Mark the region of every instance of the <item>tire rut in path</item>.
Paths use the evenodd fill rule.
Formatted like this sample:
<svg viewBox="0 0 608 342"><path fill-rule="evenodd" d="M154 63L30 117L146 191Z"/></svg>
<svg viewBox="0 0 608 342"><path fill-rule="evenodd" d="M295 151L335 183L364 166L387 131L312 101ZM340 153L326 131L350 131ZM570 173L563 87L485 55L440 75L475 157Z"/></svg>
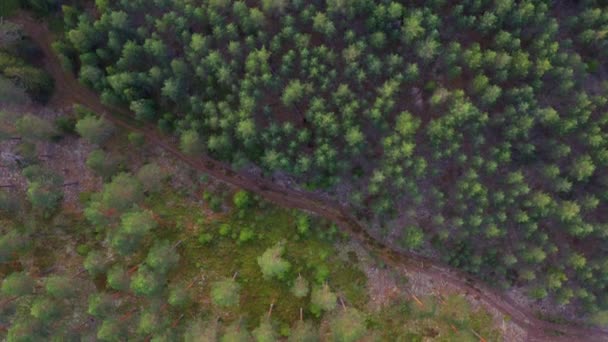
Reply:
<svg viewBox="0 0 608 342"><path fill-rule="evenodd" d="M178 159L199 171L204 172L225 182L258 194L279 205L311 212L335 222L339 227L361 243L370 251L378 255L384 262L401 271L403 267L409 272L423 273L435 281L448 283L466 295L471 295L484 304L501 312L526 331L528 341L608 341L608 331L604 329L571 325L557 324L539 319L531 308L521 306L510 298L483 284L483 282L465 273L447 266L437 261L413 253L394 250L366 231L346 207L337 202L309 192L284 187L258 176L235 172L229 165L205 156L196 158L185 155L177 147L175 138L164 136L153 125L145 125L134 120L132 113L122 108L107 106L101 103L98 95L78 82L74 76L63 69L59 60L52 48L53 36L44 23L38 22L27 14L21 13L12 20L21 25L28 36L37 43L44 53L44 65L55 81L55 93L49 105L63 110L75 104L80 104L104 116L113 123L126 129L144 134L148 142L158 145Z"/></svg>

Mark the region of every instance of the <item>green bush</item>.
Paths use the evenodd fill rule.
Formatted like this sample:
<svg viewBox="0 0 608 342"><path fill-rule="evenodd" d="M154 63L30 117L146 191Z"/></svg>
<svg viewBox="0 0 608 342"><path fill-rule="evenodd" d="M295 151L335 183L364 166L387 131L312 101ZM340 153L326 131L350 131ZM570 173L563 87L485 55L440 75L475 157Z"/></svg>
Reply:
<svg viewBox="0 0 608 342"><path fill-rule="evenodd" d="M54 80L46 72L31 66L27 65L20 61L14 60L2 60L4 57L0 51L0 73L22 88L35 100L42 103L48 102L54 90Z"/></svg>
<svg viewBox="0 0 608 342"><path fill-rule="evenodd" d="M64 134L73 134L77 131L75 131L76 119L70 116L61 116L56 118L54 123L56 128L61 132Z"/></svg>
<svg viewBox="0 0 608 342"><path fill-rule="evenodd" d="M130 132L128 136L128 141L136 147L141 147L144 145L145 141L145 137L142 133L136 132Z"/></svg>
<svg viewBox="0 0 608 342"><path fill-rule="evenodd" d="M239 304L240 292L240 286L237 282L232 279L227 279L223 280L214 282L211 286L211 297L214 304L220 307L228 307L235 306Z"/></svg>
<svg viewBox="0 0 608 342"><path fill-rule="evenodd" d="M99 117L91 115L87 115L79 120L78 121L75 126L75 129L81 137L93 144L100 145L109 139L114 133L115 129L112 123L111 123L102 117Z"/></svg>
<svg viewBox="0 0 608 342"><path fill-rule="evenodd" d="M263 275L265 279L275 278L283 280L291 268L291 263L283 258L283 254L285 250L285 246L284 242L280 242L274 246L267 249L262 255L257 258L257 262L261 269Z"/></svg>
<svg viewBox="0 0 608 342"><path fill-rule="evenodd" d="M203 244L207 244L211 242L213 239L213 235L209 233L201 233L200 235L199 233L198 239L199 243Z"/></svg>

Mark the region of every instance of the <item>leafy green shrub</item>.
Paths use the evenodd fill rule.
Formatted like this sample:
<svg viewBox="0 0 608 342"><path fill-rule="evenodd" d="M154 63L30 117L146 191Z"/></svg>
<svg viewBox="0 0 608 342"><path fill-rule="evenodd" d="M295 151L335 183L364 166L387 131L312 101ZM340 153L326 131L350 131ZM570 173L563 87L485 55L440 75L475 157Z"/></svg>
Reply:
<svg viewBox="0 0 608 342"><path fill-rule="evenodd" d="M104 143L108 139L111 137L115 130L113 125L102 117L97 117L92 115L88 115L81 119L76 123L75 129L78 134L86 140L93 144L100 145Z"/></svg>
<svg viewBox="0 0 608 342"><path fill-rule="evenodd" d="M72 134L76 133L75 126L77 121L73 117L69 116L61 116L56 118L54 122L56 129L63 133L64 134Z"/></svg>
<svg viewBox="0 0 608 342"><path fill-rule="evenodd" d="M404 230L404 234L402 238L402 244L405 248L410 249L415 249L421 246L424 241L424 235L421 229L416 227L410 226Z"/></svg>
<svg viewBox="0 0 608 342"><path fill-rule="evenodd" d="M128 139L130 143L137 147L141 147L144 145L145 141L145 137L142 133L136 132L130 132L128 135Z"/></svg>
<svg viewBox="0 0 608 342"><path fill-rule="evenodd" d="M337 302L337 296L332 292L330 288L326 283L321 286L317 286L313 287L311 294L311 302L310 311L317 317L319 317L323 311L330 311L336 308Z"/></svg>
<svg viewBox="0 0 608 342"><path fill-rule="evenodd" d="M298 298L306 297L308 295L309 291L309 284L307 280L300 275L299 275L294 282L293 287L292 285L291 291L294 296Z"/></svg>
<svg viewBox="0 0 608 342"><path fill-rule="evenodd" d="M27 274L23 272L15 272L7 276L2 282L1 293L8 296L21 296L25 295L30 294L34 291L34 282L32 278Z"/></svg>
<svg viewBox="0 0 608 342"><path fill-rule="evenodd" d="M29 140L49 140L57 134L55 127L51 123L44 119L34 115L26 114L18 119L15 126L20 135Z"/></svg>
<svg viewBox="0 0 608 342"><path fill-rule="evenodd" d="M220 225L219 232L220 236L224 236L224 237L229 235L232 230L230 225L228 223L224 223Z"/></svg>
<svg viewBox="0 0 608 342"><path fill-rule="evenodd" d="M291 269L291 265L288 261L283 259L282 256L285 250L285 242L279 242L274 246L267 249L262 255L257 258L257 262L261 269L264 278L268 279L272 278L276 278L281 280L284 279L287 273Z"/></svg>
<svg viewBox="0 0 608 342"><path fill-rule="evenodd" d="M9 66L2 69L0 71L6 78L10 79L18 85L24 88L29 95L38 102L45 103L50 99L54 89L54 80L45 72L34 67L23 64L18 64L20 65Z"/></svg>
<svg viewBox="0 0 608 342"><path fill-rule="evenodd" d="M182 284L178 284L171 287L169 294L168 303L172 306L182 308L188 305L191 301L190 294L187 288Z"/></svg>
<svg viewBox="0 0 608 342"><path fill-rule="evenodd" d="M152 193L160 191L162 185L162 181L165 177L165 172L155 163L150 163L141 167L138 171L136 176L142 185L145 191Z"/></svg>
<svg viewBox="0 0 608 342"><path fill-rule="evenodd" d="M234 194L233 198L233 202L236 207L237 208L241 210L248 208L251 204L252 200L250 194L247 192L243 190L239 190Z"/></svg>
<svg viewBox="0 0 608 342"><path fill-rule="evenodd" d="M346 308L340 311L330 322L331 330L333 337L335 341L352 342L360 340L366 334L365 318L363 314L358 310L354 308Z"/></svg>
<svg viewBox="0 0 608 342"><path fill-rule="evenodd" d="M110 179L118 170L118 163L116 159L112 156L100 149L96 149L91 152L87 158L86 165L90 168L96 173L101 176L105 179Z"/></svg>
<svg viewBox="0 0 608 342"><path fill-rule="evenodd" d="M203 244L207 244L211 242L213 239L213 235L209 233L204 233L204 232L199 234L198 239L199 243Z"/></svg>
<svg viewBox="0 0 608 342"><path fill-rule="evenodd" d="M240 285L233 279L225 279L212 283L211 288L211 297L214 304L220 307L226 307L235 306L239 304L240 292Z"/></svg>
<svg viewBox="0 0 608 342"><path fill-rule="evenodd" d="M256 235L254 230L250 228L243 228L239 233L238 242L236 243L241 244L245 243L254 239Z"/></svg>

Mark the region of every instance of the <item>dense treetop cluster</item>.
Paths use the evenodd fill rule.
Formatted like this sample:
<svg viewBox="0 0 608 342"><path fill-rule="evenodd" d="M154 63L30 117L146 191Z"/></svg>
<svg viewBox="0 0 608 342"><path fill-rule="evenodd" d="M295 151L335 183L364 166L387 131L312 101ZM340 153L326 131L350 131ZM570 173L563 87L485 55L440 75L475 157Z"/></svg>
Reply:
<svg viewBox="0 0 608 342"><path fill-rule="evenodd" d="M324 0L200 1L96 1L95 10L64 7L66 38L56 44L66 66L78 74L81 81L101 93L104 102L129 107L140 120L157 122L162 130L180 135L183 150L189 154L207 153L242 167L254 162L269 172L288 172L309 188L320 188L346 196L363 219L371 220L409 249L437 242L445 261L505 286L528 284L535 299L549 296L561 304L579 303L591 310L608 307L608 260L605 247L608 234L608 176L607 103L605 79L608 13L599 1L555 2L537 0L453 1Z"/></svg>

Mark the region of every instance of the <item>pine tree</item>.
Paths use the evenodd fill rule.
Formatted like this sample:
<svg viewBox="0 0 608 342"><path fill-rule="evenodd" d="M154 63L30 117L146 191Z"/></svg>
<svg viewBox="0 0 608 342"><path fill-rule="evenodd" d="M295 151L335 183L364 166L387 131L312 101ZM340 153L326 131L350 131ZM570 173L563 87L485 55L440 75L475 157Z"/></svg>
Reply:
<svg viewBox="0 0 608 342"><path fill-rule="evenodd" d="M298 275L291 289L292 294L296 297L298 298L302 298L308 295L309 291L309 284L307 280L300 275Z"/></svg>
<svg viewBox="0 0 608 342"><path fill-rule="evenodd" d="M212 283L211 292L211 297L214 304L220 307L226 307L235 306L239 304L239 299L240 285L233 279L229 278Z"/></svg>
<svg viewBox="0 0 608 342"><path fill-rule="evenodd" d="M115 130L113 125L101 117L97 117L92 115L88 115L82 119L77 122L75 128L78 133L85 139L91 143L97 145L101 145L111 137Z"/></svg>
<svg viewBox="0 0 608 342"><path fill-rule="evenodd" d="M285 250L284 243L285 242L281 242L266 250L261 256L257 258L257 262L261 269L262 273L266 279L276 278L280 279L284 279L287 272L291 269L291 264L287 261L282 258L282 256Z"/></svg>
<svg viewBox="0 0 608 342"><path fill-rule="evenodd" d="M311 306L310 310L315 316L319 317L322 311L330 311L336 308L337 300L337 296L331 290L328 284L326 283L321 286L315 286L312 291L311 296Z"/></svg>
<svg viewBox="0 0 608 342"><path fill-rule="evenodd" d="M32 294L34 290L34 281L27 273L23 272L14 272L9 275L3 280L1 290L2 294L8 296L22 296Z"/></svg>
<svg viewBox="0 0 608 342"><path fill-rule="evenodd" d="M332 335L335 341L346 342L351 342L358 341L366 334L365 319L363 314L358 310L354 308L344 308L333 318L332 318L330 323Z"/></svg>

